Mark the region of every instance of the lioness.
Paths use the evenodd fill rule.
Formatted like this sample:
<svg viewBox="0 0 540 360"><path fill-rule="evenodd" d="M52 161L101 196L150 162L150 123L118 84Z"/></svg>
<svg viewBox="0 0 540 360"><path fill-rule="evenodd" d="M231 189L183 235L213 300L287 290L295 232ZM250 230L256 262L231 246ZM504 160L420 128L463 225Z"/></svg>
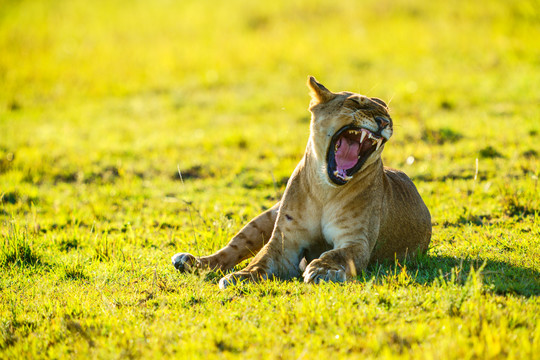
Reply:
<svg viewBox="0 0 540 360"><path fill-rule="evenodd" d="M220 289L243 281L260 281L271 277L288 278L302 275L305 283L325 281L341 282L354 277L370 263L386 259L391 260L427 250L432 232L430 213L412 182L403 172L383 167L381 152L393 133L393 123L386 104L382 100L348 92L332 93L313 77L308 77L308 84L312 98L309 109L311 113L310 134L305 153L289 180L281 201L255 218L236 234L226 246L212 255L198 258L188 253L179 253L172 257L173 266L181 271L199 268L229 270L243 260L257 254L244 270L228 274L219 281ZM308 265L304 270L300 263Z"/></svg>

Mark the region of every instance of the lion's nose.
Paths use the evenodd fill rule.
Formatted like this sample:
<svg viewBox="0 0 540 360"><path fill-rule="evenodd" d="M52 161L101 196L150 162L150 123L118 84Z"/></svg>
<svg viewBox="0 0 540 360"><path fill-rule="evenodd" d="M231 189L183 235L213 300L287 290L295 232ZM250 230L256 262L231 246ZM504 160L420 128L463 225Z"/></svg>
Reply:
<svg viewBox="0 0 540 360"><path fill-rule="evenodd" d="M379 116L375 118L375 120L381 129L386 127L390 122L391 121L383 117L382 117Z"/></svg>

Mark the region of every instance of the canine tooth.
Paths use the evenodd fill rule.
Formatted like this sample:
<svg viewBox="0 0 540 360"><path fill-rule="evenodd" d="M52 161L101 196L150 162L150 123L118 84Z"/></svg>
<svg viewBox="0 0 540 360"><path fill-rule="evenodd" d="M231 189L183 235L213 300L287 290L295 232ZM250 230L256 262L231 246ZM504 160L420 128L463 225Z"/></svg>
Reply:
<svg viewBox="0 0 540 360"><path fill-rule="evenodd" d="M341 174L340 175L336 169L333 173L334 175L335 176L342 179L346 181L350 181L348 180L352 179L352 176L345 175L344 178Z"/></svg>
<svg viewBox="0 0 540 360"><path fill-rule="evenodd" d="M382 143L382 138L381 138L377 140L377 144L376 151L379 150L380 147Z"/></svg>
<svg viewBox="0 0 540 360"><path fill-rule="evenodd" d="M366 132L362 131L361 130L361 134L362 132L360 142L361 143L363 142L366 135Z"/></svg>

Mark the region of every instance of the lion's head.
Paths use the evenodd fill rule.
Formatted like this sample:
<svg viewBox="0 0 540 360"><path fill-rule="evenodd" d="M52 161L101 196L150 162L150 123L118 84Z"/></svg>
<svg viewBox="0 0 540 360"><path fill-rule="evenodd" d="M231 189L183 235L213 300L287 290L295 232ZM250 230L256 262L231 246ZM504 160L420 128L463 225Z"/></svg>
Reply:
<svg viewBox="0 0 540 360"><path fill-rule="evenodd" d="M378 158L385 144L393 134L393 123L388 111L388 107L382 100L348 92L333 93L310 76L308 82L312 97L309 110L312 114L311 125L310 144L323 171L333 185L343 185L350 181L359 170L368 165Z"/></svg>

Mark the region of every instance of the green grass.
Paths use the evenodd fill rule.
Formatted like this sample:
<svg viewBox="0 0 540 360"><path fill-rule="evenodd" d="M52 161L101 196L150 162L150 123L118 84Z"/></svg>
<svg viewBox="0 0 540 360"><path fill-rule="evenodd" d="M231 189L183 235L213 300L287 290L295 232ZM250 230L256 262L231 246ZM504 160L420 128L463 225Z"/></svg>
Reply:
<svg viewBox="0 0 540 360"><path fill-rule="evenodd" d="M540 4L537 0L436 2L420 0L221 2L199 1L0 1L0 358L261 358L312 359L321 358L534 359L540 352L540 199L538 186L540 142L540 50ZM386 165L404 170L415 182L433 216L433 237L430 252L412 262L372 266L351 283L308 286L298 280L247 285L219 292L217 273L179 274L170 265L170 256L181 250L203 255L219 249L245 222L276 202L304 149L309 131L308 97L305 82L310 73L333 91L350 90L390 101L396 132L383 153Z"/></svg>

